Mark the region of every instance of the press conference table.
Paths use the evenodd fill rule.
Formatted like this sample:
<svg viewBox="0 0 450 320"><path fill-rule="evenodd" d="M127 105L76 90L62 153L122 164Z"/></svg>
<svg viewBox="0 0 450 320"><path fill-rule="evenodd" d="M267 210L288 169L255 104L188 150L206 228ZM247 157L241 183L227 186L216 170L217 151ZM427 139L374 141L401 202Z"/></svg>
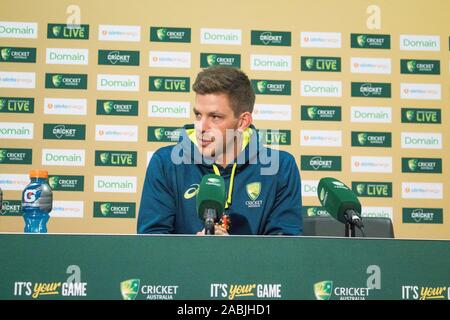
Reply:
<svg viewBox="0 0 450 320"><path fill-rule="evenodd" d="M450 241L442 240L360 239L304 237L240 236L108 235L66 234L25 234L1 233L0 238L1 271L0 276L0 299L205 299L241 300L246 299L410 299L448 299L450 294Z"/></svg>

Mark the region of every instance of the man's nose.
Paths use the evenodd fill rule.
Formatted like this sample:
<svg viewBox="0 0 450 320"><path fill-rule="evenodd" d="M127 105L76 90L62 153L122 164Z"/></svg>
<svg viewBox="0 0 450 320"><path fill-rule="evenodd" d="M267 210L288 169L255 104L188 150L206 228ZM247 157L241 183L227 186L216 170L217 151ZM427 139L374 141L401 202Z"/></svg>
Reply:
<svg viewBox="0 0 450 320"><path fill-rule="evenodd" d="M202 132L203 133L209 130L210 128L209 122L207 118L208 117L202 117L197 123L197 130Z"/></svg>

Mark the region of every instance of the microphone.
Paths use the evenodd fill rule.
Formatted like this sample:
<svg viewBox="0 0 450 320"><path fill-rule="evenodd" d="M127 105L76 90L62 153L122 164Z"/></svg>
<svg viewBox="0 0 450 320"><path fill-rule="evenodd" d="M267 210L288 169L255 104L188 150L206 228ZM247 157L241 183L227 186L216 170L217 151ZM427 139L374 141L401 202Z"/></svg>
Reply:
<svg viewBox="0 0 450 320"><path fill-rule="evenodd" d="M317 189L319 199L322 205L334 218L343 223L348 223L356 226L360 229L364 228L364 226L360 215L361 209L361 205L355 193L343 183L335 178L325 177L320 180Z"/></svg>
<svg viewBox="0 0 450 320"><path fill-rule="evenodd" d="M196 206L198 215L205 223L205 234L215 235L215 229L214 225L221 217L224 211L224 207L226 199L225 186L223 177L213 174L203 175L196 198Z"/></svg>

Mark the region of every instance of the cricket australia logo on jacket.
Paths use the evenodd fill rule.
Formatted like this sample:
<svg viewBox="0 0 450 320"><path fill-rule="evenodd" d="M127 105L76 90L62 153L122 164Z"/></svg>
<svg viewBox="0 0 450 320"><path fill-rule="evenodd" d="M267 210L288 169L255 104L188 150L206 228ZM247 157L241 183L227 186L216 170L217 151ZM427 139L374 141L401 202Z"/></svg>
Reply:
<svg viewBox="0 0 450 320"><path fill-rule="evenodd" d="M252 200L248 200L244 202L248 208L257 208L261 207L263 200L257 200L261 192L261 183L259 182L254 182L246 185L246 190L248 197Z"/></svg>

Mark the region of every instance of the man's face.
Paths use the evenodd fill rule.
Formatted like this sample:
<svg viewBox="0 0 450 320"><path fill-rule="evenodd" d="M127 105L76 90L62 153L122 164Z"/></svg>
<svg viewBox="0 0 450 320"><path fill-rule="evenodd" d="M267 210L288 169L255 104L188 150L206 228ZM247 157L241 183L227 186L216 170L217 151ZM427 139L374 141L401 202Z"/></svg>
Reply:
<svg viewBox="0 0 450 320"><path fill-rule="evenodd" d="M232 134L238 127L240 118L236 118L230 104L228 96L222 92L215 94L204 94L206 95L197 94L194 111L195 117L195 122L196 136L198 143L198 148L203 155L209 157L215 157L223 153L227 153L227 148L233 147L234 134Z"/></svg>

